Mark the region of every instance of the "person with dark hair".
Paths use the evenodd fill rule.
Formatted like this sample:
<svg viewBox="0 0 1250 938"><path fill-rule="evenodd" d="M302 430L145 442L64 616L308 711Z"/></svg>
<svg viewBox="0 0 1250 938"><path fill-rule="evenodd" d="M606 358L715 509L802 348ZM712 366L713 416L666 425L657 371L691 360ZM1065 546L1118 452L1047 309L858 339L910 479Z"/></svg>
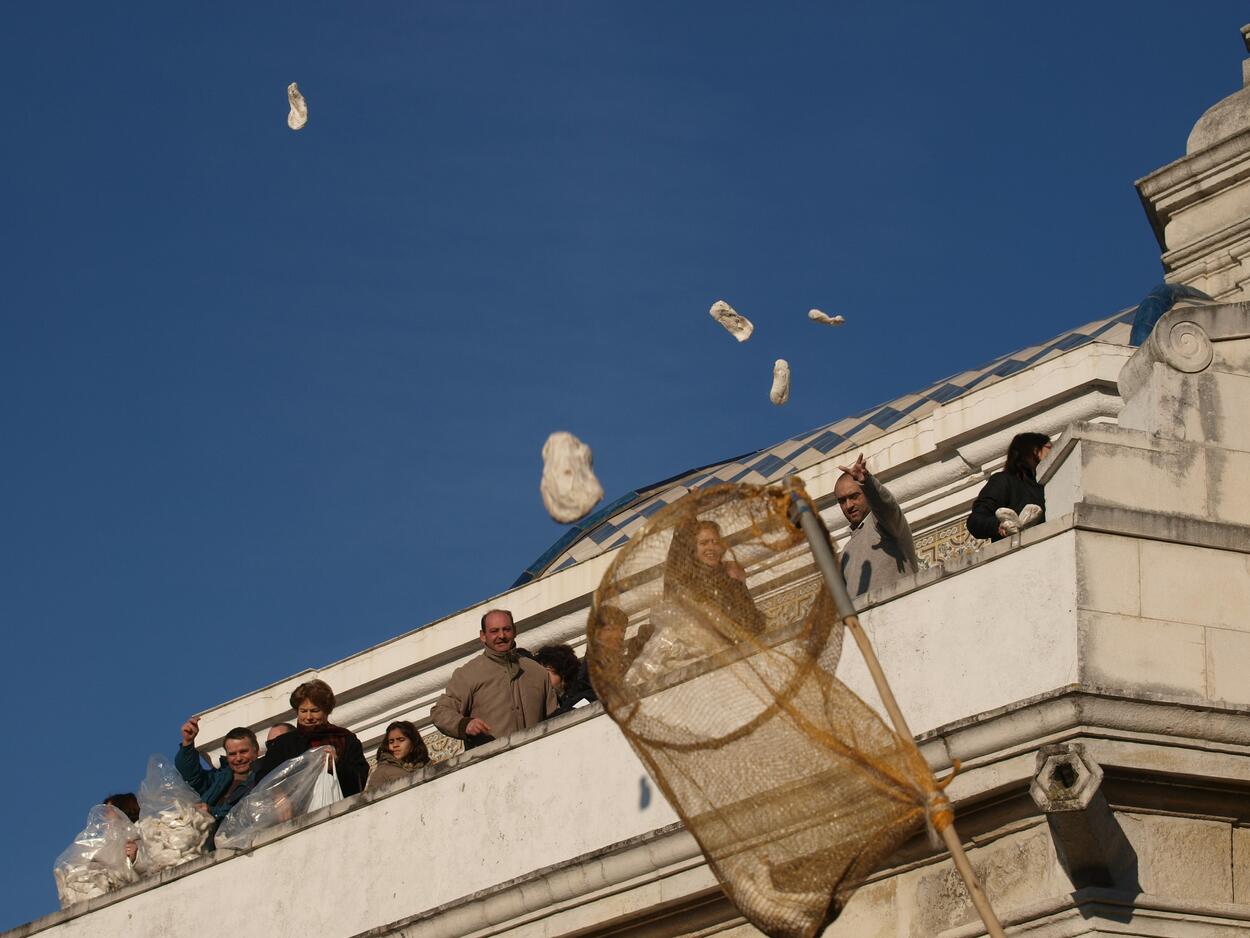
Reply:
<svg viewBox="0 0 1250 938"><path fill-rule="evenodd" d="M594 702L597 698L590 684L586 663L580 659L568 644L549 644L539 649L534 659L547 669L558 703L557 713L567 712L584 702Z"/></svg>
<svg viewBox="0 0 1250 938"><path fill-rule="evenodd" d="M1027 432L1016 435L1009 445L1004 469L991 475L974 502L966 524L968 530L974 537L996 541L1009 535L1008 526L996 516L1000 508L1008 508L1018 514L1028 505L1035 505L1042 510L1037 522L1045 522L1045 505L1044 488L1036 479L1036 468L1051 450L1051 439L1043 433Z"/></svg>
<svg viewBox="0 0 1250 938"><path fill-rule="evenodd" d="M443 694L431 709L434 726L445 735L464 740L467 750L538 723L555 713L559 704L545 669L532 659L518 655L515 646L515 627L511 612L495 608L482 615L479 639L484 652L454 671Z"/></svg>
<svg viewBox="0 0 1250 938"><path fill-rule="evenodd" d="M140 815L140 808L135 794L130 792L108 795L101 804L110 805L119 809L133 823L137 823Z"/></svg>
<svg viewBox="0 0 1250 938"><path fill-rule="evenodd" d="M834 485L834 496L849 524L852 534L840 553L842 570L850 595L855 598L873 589L880 589L893 583L901 577L918 572L919 564L910 527L899 505L887 488L867 469L862 452L850 467L838 466L843 472Z"/></svg>
<svg viewBox="0 0 1250 938"><path fill-rule="evenodd" d="M192 717L181 727L182 741L175 758L175 766L182 777L203 801L215 819L220 821L241 798L249 792L255 783L254 766L259 754L259 747L255 734L247 727L235 727L226 734L224 741L225 754L218 769L204 768L194 742L199 730L199 717Z"/></svg>
<svg viewBox="0 0 1250 938"><path fill-rule="evenodd" d="M377 750L376 763L369 776L365 790L376 790L399 780L407 778L430 762L428 749L415 725L409 721L395 721L390 724Z"/></svg>
<svg viewBox="0 0 1250 938"><path fill-rule="evenodd" d="M137 824L140 814L140 809L136 794L129 792L108 795L101 803L114 807L121 811L129 820L133 824ZM125 854L130 864L135 865L139 854L139 840L127 840L125 847Z"/></svg>
<svg viewBox="0 0 1250 938"><path fill-rule="evenodd" d="M295 731L272 739L264 756L257 762L256 777L257 782L283 762L314 748L330 745L335 751L335 773L344 796L356 795L363 790L369 771L369 766L359 738L346 728L330 723L328 719L336 704L336 697L327 683L317 678L298 685L290 696L289 701L297 716Z"/></svg>

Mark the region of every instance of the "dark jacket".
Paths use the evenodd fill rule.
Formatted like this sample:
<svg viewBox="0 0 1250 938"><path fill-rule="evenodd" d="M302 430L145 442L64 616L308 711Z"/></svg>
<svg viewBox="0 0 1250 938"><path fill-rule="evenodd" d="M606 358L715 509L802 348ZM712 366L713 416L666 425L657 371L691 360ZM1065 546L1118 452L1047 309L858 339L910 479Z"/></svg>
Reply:
<svg viewBox="0 0 1250 938"><path fill-rule="evenodd" d="M1018 513L1028 504L1037 504L1043 511L1037 523L1046 521L1044 487L1033 478L1024 478L1001 471L990 477L974 502L966 527L974 537L996 541L1002 539L998 529L1000 523L996 515L997 509L1007 507Z"/></svg>
<svg viewBox="0 0 1250 938"><path fill-rule="evenodd" d="M557 694L558 704L557 714L571 711L581 701L593 702L598 699L591 685L589 678L587 660L582 659L577 676Z"/></svg>
<svg viewBox="0 0 1250 938"><path fill-rule="evenodd" d="M369 766L363 752L363 747L356 735L342 727L327 723L313 728L297 725L296 731L283 734L269 746L264 756L257 761L254 771L257 782L283 762L314 748L328 745L335 749L335 771L344 797L356 794L363 790L369 771Z"/></svg>
<svg viewBox="0 0 1250 938"><path fill-rule="evenodd" d="M231 791L230 786L235 776L223 757L218 769L204 768L195 746L180 746L175 758L175 766L184 780L208 806L213 816L219 820L225 817L229 810L251 790L257 779L255 764L245 781Z"/></svg>

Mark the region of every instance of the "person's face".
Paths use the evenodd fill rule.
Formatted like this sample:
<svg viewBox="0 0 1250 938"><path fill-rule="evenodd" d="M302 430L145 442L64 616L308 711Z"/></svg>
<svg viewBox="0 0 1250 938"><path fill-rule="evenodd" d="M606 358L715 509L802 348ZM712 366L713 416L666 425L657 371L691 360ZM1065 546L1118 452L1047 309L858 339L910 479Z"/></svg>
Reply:
<svg viewBox="0 0 1250 938"><path fill-rule="evenodd" d="M390 731L387 735L386 741L387 749L393 757L401 761L406 760L413 748L413 742L400 730L396 729Z"/></svg>
<svg viewBox="0 0 1250 938"><path fill-rule="evenodd" d="M515 630L511 617L504 613L496 613L488 616L480 635L480 640L487 649L502 653L508 652L513 648L515 639Z"/></svg>
<svg viewBox="0 0 1250 938"><path fill-rule="evenodd" d="M226 739L224 746L227 763L236 777L246 777L259 754L257 749L248 739Z"/></svg>
<svg viewBox="0 0 1250 938"><path fill-rule="evenodd" d="M1047 442L1036 450L1034 456L1032 466L1034 469L1048 456L1052 449L1052 443Z"/></svg>
<svg viewBox="0 0 1250 938"><path fill-rule="evenodd" d="M870 512L861 486L851 478L842 478L835 486L835 498L848 521L853 525L861 524Z"/></svg>
<svg viewBox="0 0 1250 938"><path fill-rule="evenodd" d="M719 565L726 550L725 545L718 531L710 526L706 526L699 529L696 536L695 547L696 558L701 563L710 567L715 567Z"/></svg>
<svg viewBox="0 0 1250 938"><path fill-rule="evenodd" d="M317 704L308 699L300 702L297 711L297 721L300 726L315 727L325 724L328 720L328 713Z"/></svg>

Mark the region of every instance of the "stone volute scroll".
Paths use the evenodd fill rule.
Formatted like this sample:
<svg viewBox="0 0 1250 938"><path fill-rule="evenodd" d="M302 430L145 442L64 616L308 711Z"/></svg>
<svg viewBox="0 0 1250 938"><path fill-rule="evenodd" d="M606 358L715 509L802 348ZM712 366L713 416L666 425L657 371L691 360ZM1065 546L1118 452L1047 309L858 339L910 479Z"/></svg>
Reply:
<svg viewBox="0 0 1250 938"><path fill-rule="evenodd" d="M1124 366L1117 381L1125 405L1118 421L1122 427L1147 431L1165 437L1193 442L1219 443L1250 449L1250 302L1176 307L1160 318L1151 333Z"/></svg>
<svg viewBox="0 0 1250 938"><path fill-rule="evenodd" d="M1163 332L1156 332L1154 336L1159 350L1165 362L1177 371L1193 374L1206 370L1213 361L1213 346L1210 338L1200 325L1187 318L1183 318L1178 321L1174 319Z"/></svg>

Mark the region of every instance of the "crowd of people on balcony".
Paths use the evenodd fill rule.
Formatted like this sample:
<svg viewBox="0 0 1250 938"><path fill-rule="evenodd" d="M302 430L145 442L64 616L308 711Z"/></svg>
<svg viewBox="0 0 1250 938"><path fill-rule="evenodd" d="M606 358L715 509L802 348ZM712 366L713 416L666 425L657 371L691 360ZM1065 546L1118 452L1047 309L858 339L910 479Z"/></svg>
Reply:
<svg viewBox="0 0 1250 938"><path fill-rule="evenodd" d="M333 768L343 798L368 790L379 790L408 778L431 762L429 749L418 728L408 720L390 722L370 766L357 734L330 721L337 699L327 682L317 679L301 683L289 696L296 723L278 723L267 729L263 751L256 733L248 727L235 727L225 734L219 766L206 765L196 747L200 718L193 716L181 726L181 740L173 761L178 773L201 801L200 808L219 824L250 792L281 765L313 749L328 747L333 751ZM433 711L434 725L447 736L463 740L467 750L596 700L584 663L568 644L548 644L533 654L516 646L513 618L508 610L492 610L482 617L480 635L482 653L455 671ZM117 793L102 802L116 807L134 824L140 819L140 803L134 793ZM134 862L139 844L130 840L125 853Z"/></svg>
<svg viewBox="0 0 1250 938"><path fill-rule="evenodd" d="M282 722L267 728L264 750L254 730L239 726L225 733L219 766L205 765L196 747L200 718L192 716L183 725L173 765L218 824L272 771L302 754L325 746L332 750L334 771L343 797L381 789L411 777L432 761L426 742L413 722L400 719L389 724L370 765L357 734L330 721L336 706L335 693L322 679L303 681L289 696L295 724ZM481 653L456 669L430 712L435 729L473 749L596 700L586 665L568 644L549 644L532 654L516 646L516 628L510 610L492 609L480 618ZM835 482L834 495L851 532L840 557L851 596L878 590L919 569L912 531L895 497L869 470L862 453ZM747 589L745 572L729 552L718 525L701 519L677 527L672 538L667 567L678 560L686 567L681 586L722 598L742 629L758 633L765 624ZM1020 514L1035 505L1044 521L1044 492L1035 471L1052 447L1048 436L1038 433L1021 433L1010 442L1004 469L989 478L973 505L966 527L975 538L998 540L1013 532L1001 509ZM141 806L133 793L119 793L104 800L137 823ZM678 577L666 576L665 593L677 588ZM125 853L133 862L136 846L130 842ZM645 645L653 631L634 638Z"/></svg>

